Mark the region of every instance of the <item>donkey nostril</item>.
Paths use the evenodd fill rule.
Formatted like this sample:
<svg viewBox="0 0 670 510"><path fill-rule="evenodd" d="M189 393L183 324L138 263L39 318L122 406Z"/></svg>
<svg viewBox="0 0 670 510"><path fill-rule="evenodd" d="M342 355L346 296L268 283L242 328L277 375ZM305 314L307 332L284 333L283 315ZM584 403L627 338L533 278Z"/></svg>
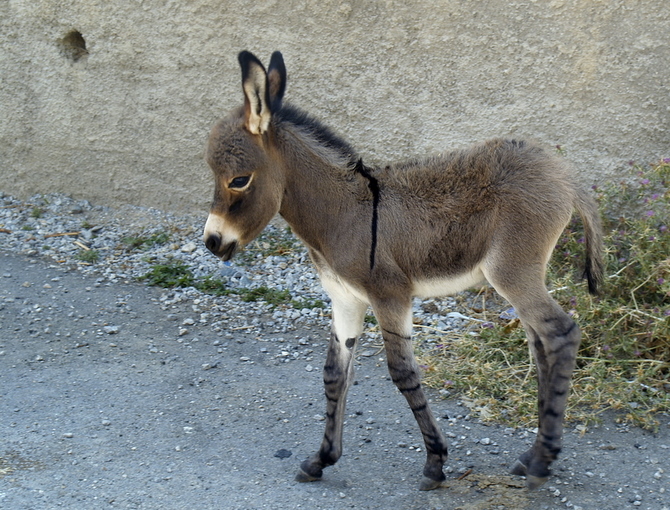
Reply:
<svg viewBox="0 0 670 510"><path fill-rule="evenodd" d="M221 243L221 237L218 235L214 234L209 236L208 236L206 240L205 239L205 244L208 250L209 250L213 253L215 253L220 249Z"/></svg>

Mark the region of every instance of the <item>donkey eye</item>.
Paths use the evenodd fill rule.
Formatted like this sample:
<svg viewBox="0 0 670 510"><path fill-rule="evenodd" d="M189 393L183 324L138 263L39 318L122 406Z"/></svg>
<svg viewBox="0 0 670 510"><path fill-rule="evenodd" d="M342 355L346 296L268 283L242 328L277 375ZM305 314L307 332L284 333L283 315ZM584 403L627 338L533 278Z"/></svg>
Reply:
<svg viewBox="0 0 670 510"><path fill-rule="evenodd" d="M249 185L252 176L248 175L249 176L241 176L233 178L229 183L228 187L232 189L240 189L244 188Z"/></svg>

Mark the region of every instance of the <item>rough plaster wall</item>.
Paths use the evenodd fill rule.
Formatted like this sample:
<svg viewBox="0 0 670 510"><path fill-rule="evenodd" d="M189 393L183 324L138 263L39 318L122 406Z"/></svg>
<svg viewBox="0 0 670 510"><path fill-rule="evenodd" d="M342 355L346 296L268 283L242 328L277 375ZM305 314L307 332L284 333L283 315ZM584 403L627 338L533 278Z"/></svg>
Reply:
<svg viewBox="0 0 670 510"><path fill-rule="evenodd" d="M564 146L588 183L616 176L629 159L650 161L670 154L670 3L666 0L560 0L550 1L386 0L182 1L140 0L121 2L102 0L5 0L0 3L0 191L25 196L38 192L61 191L102 204L130 203L176 210L205 210L210 199L210 176L201 156L208 131L217 118L241 102L237 52L248 48L266 62L274 49L283 51L289 73L288 100L319 117L354 144L370 164L445 150L497 135L527 137ZM72 29L82 33L89 53L74 63L58 43Z"/></svg>

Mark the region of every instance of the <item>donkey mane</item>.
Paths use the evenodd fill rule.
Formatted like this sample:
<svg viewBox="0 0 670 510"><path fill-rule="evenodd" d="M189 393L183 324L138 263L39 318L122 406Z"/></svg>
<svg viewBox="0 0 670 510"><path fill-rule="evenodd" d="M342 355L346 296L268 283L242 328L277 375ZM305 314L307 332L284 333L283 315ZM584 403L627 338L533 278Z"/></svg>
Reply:
<svg viewBox="0 0 670 510"><path fill-rule="evenodd" d="M318 120L302 110L289 104L283 104L279 110L273 113L274 120L278 122L277 126L285 128L287 124L296 128L304 135L313 141L314 147L321 149L326 148L331 150L338 156L334 159L344 162L344 167L351 170L355 168L358 161L360 159L353 147Z"/></svg>

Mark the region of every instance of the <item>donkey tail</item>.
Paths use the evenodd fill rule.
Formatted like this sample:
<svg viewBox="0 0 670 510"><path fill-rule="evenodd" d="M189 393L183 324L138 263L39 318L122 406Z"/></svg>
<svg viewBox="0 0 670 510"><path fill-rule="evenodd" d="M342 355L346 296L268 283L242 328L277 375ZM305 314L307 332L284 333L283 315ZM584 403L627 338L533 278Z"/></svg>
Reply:
<svg viewBox="0 0 670 510"><path fill-rule="evenodd" d="M595 296L598 292L598 287L602 284L604 271L603 252L603 235L600 215L597 203L589 193L582 189L578 189L575 199L575 207L580 215L583 223L586 253L585 266L583 277L587 279L588 287L589 292Z"/></svg>

